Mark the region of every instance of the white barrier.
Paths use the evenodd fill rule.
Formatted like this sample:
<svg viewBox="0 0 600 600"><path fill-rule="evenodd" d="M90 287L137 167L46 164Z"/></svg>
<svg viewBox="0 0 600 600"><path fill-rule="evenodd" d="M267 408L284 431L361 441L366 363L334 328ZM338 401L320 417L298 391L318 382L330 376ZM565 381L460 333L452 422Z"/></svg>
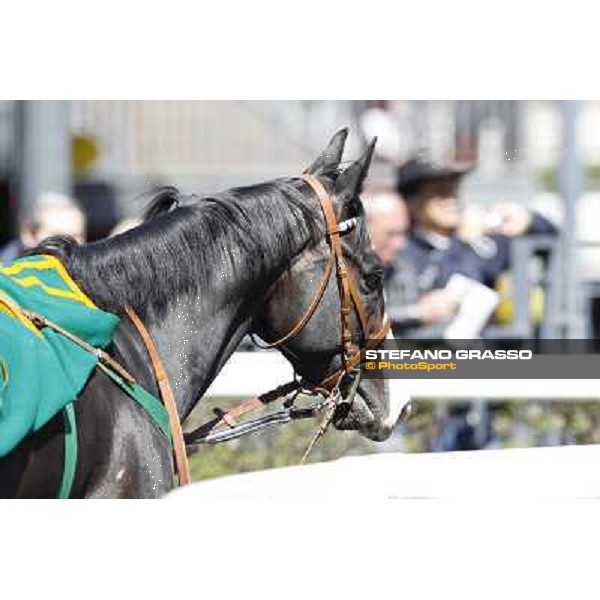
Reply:
<svg viewBox="0 0 600 600"><path fill-rule="evenodd" d="M348 458L308 466L277 469L227 477L196 484L175 490L170 496L177 499L250 498L300 499L347 498L375 499L388 498L465 498L540 497L583 498L600 497L600 480L594 474L600 461L600 445L544 448L488 450L470 452L407 454L383 454ZM395 381L395 393L412 397L454 400L472 398L531 400L600 400L600 382L596 380L463 380L408 379ZM208 391L206 396L239 397L254 396L289 380L293 371L288 363L278 352L240 352L234 354Z"/></svg>
<svg viewBox="0 0 600 600"><path fill-rule="evenodd" d="M405 393L414 398L442 398L451 400L465 398L486 398L577 400L600 400L600 380L565 380L547 379L530 380L460 379L449 381L430 379L407 379L402 381ZM248 397L257 395L290 380L293 371L287 360L275 351L269 352L238 352L233 355L207 392L206 396L229 397Z"/></svg>
<svg viewBox="0 0 600 600"><path fill-rule="evenodd" d="M187 500L220 499L262 499L313 500L336 498L348 500L398 498L463 498L467 499L488 498L600 498L600 479L595 475L600 461L600 445L544 448L490 450L431 454L381 454L359 457L346 458L326 463L276 469L221 478L191 485L172 492L170 498Z"/></svg>

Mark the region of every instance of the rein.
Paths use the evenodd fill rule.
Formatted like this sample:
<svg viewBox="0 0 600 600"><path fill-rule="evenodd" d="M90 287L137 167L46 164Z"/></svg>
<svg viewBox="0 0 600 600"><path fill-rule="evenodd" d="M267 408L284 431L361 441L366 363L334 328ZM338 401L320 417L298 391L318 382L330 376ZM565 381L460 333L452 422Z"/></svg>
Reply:
<svg viewBox="0 0 600 600"><path fill-rule="evenodd" d="M159 389L160 395L168 415L172 439L174 457L180 485L186 485L192 482L181 422L176 403L166 372L153 339L140 318L131 307L127 305L125 312L137 330L143 342L151 362L154 375Z"/></svg>
<svg viewBox="0 0 600 600"><path fill-rule="evenodd" d="M340 349L342 366L315 385L305 381L294 380L271 391L241 403L227 411L218 410L215 418L184 436L189 449L193 451L201 444L228 441L264 428L286 423L296 419L311 418L323 413L320 424L305 452L301 462L305 461L319 439L324 435L332 421L342 397L340 387L346 377L352 377L351 394L355 393L360 380L360 366L366 351L381 345L389 330L390 323L387 317L378 331L369 337L369 342L361 349L353 340L350 320L353 307L358 317L362 340L366 339L367 327L367 314L356 284L347 268L340 236L356 224L355 218L338 224L330 195L320 181L312 175L305 173L302 178L317 196L325 222L325 235L330 251L327 266L307 309L297 320L289 331L275 341L259 344L263 348L275 348L294 338L309 322L321 302L332 274L335 269L340 303L341 344ZM237 418L280 399L284 399L284 409L238 425ZM299 397L309 397L313 400L309 408L299 408L294 405Z"/></svg>

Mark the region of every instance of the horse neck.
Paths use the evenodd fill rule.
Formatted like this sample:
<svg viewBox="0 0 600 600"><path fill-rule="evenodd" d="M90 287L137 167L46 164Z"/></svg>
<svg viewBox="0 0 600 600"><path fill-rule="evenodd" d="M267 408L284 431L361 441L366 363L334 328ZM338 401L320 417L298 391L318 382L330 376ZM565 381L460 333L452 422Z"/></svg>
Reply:
<svg viewBox="0 0 600 600"><path fill-rule="evenodd" d="M269 264L257 264L256 256L245 256L250 250L239 245L223 249L222 260L205 265L205 285L194 294L187 292L189 286L181 285L180 275L173 273L168 264L154 263L154 270L146 274L152 281L138 281L139 285L146 288L157 286L176 289L166 307L157 306L150 295L141 299L135 295L135 280L141 275L127 276L125 284L132 286L130 304L140 314L154 339L169 376L181 417L186 418L249 329L253 318L262 303L263 296L290 263L309 243L310 233L301 229L293 232L294 244L276 256L265 251L264 256L270 256ZM96 255L93 260L78 262L76 279L81 282L85 290L101 307L120 312L124 306L116 307L100 295L95 295L93 283L87 273L99 259ZM180 256L180 261L195 261L202 255L203 247L189 248L189 254ZM142 264L145 258L134 243L126 246ZM256 265L256 268L237 272L229 267L235 262L242 265ZM272 237L290 235L290 231L270 230ZM111 240L107 240L101 250L109 256L111 250ZM99 257L104 273L111 270ZM254 235L250 227L247 235ZM128 264L122 257L121 264Z"/></svg>
<svg viewBox="0 0 600 600"><path fill-rule="evenodd" d="M201 301L181 303L167 313L162 321L152 323L149 328L164 364L176 399L180 415L183 419L189 414L232 353L243 336L249 330L252 316L244 313L241 303L227 303L225 299L221 302L215 296L214 301L215 310L207 309Z"/></svg>
<svg viewBox="0 0 600 600"><path fill-rule="evenodd" d="M275 283L294 256L286 256L261 273L247 273L243 279L226 285L220 279L220 267L215 264L214 287L195 298L182 298L172 305L163 319L152 321L149 328L156 342L174 391L180 413L183 419L189 414L235 350L243 336L249 332L254 317L261 307L263 298L270 287Z"/></svg>
<svg viewBox="0 0 600 600"><path fill-rule="evenodd" d="M215 266L215 287L194 298L181 298L169 308L163 319L151 321L149 328L156 342L170 379L182 418L188 415L235 350L243 336L249 332L253 318L261 306L264 295L282 273L284 266L292 257L286 257L281 263L272 265L266 272L247 274L243 280L227 285L219 284L220 268Z"/></svg>

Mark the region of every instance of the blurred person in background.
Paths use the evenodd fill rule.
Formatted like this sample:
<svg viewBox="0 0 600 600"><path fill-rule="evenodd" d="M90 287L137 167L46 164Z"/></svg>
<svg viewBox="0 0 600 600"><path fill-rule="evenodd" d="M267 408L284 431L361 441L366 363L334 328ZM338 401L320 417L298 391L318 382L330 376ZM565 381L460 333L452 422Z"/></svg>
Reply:
<svg viewBox="0 0 600 600"><path fill-rule="evenodd" d="M453 315L456 309L456 302L443 290L434 290L419 296L417 283L418 275L411 262L403 259L400 252L407 246L410 223L409 211L407 205L394 190L368 191L361 196L366 213L370 239L384 269L387 313L396 331L405 327L427 325L445 322Z"/></svg>
<svg viewBox="0 0 600 600"><path fill-rule="evenodd" d="M510 239L521 235L544 234L557 234L556 228L547 219L517 203L501 203L493 205L487 212L476 209L462 211L458 200L460 184L463 177L472 170L473 165L456 164L440 165L417 156L404 163L398 170L397 191L405 200L409 208L411 223L408 243L401 257L411 262L419 274L418 285L421 293L444 287L455 272L492 288L498 276L510 266Z"/></svg>
<svg viewBox="0 0 600 600"><path fill-rule="evenodd" d="M410 224L407 206L398 195L392 190L367 191L360 195L367 218L367 224L371 243L383 266L386 271L392 269L399 252L406 246Z"/></svg>
<svg viewBox="0 0 600 600"><path fill-rule="evenodd" d="M38 197L29 211L25 216L20 225L18 238L10 242L0 250L0 262L12 261L22 255L25 251L38 245L43 239L56 235L68 235L74 238L79 243L85 242L85 236L86 220L83 212L72 198L65 195L52 192L44 192Z"/></svg>
<svg viewBox="0 0 600 600"><path fill-rule="evenodd" d="M397 191L407 203L410 217L410 230L407 245L398 258L398 268L405 268L408 263L416 275L414 293L421 297L436 291L447 295L447 284L456 273L478 284L493 288L498 277L510 267L510 239L521 235L540 234L556 234L556 228L543 217L518 204L512 203L495 204L486 211L469 207L462 211L458 200L461 181L473 168L472 164L458 164L440 165L419 156L410 159L398 169ZM486 410L478 414L473 406L461 405L447 410L440 421L440 434L434 445L434 450L444 451L474 449L484 446L488 441L492 418ZM444 322L449 322L453 316L450 312ZM424 332L414 331L417 338ZM455 304L454 311L460 308Z"/></svg>

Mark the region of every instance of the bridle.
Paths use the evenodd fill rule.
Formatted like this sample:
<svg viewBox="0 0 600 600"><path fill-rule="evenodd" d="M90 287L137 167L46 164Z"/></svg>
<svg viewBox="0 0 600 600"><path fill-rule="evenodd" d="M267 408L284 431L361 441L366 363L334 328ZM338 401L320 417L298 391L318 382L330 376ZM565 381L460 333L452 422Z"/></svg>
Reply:
<svg viewBox="0 0 600 600"><path fill-rule="evenodd" d="M356 391L360 375L360 365L367 350L380 346L390 329L390 321L385 317L381 326L376 332L369 332L367 314L357 286L347 267L340 237L356 226L356 218L338 223L331 198L324 186L315 176L306 173L300 178L308 184L317 197L325 223L325 235L329 250L327 266L307 309L293 325L287 333L274 341L261 344L262 348L277 348L298 335L311 319L322 300L333 272L335 269L340 303L341 343L340 347L341 367L333 372L328 374L316 385L303 380L296 379L267 393L242 403L227 411L217 411L217 417L184 436L189 448L204 443L215 443L230 440L272 425L285 423L295 419L312 417L324 411L324 416L318 429L305 454L305 459L316 442L325 432L332 420L341 398L340 385L347 377L353 378L352 393ZM236 418L281 398L285 399L283 410L249 422L237 424ZM293 402L299 394L320 397L318 401L308 408L297 408ZM355 343L352 333L351 318L353 308L358 318L362 345Z"/></svg>

